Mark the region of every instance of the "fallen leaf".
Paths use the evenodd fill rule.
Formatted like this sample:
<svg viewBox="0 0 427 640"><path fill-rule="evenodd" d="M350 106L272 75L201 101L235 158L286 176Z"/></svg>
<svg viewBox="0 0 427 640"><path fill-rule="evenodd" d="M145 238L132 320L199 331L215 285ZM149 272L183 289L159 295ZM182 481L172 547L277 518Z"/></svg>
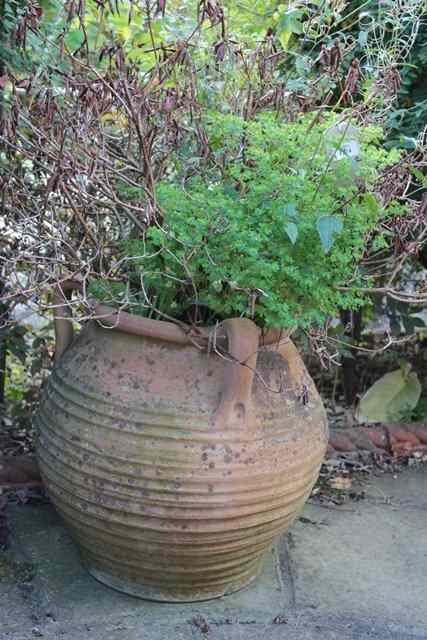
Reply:
<svg viewBox="0 0 427 640"><path fill-rule="evenodd" d="M352 486L352 482L351 478L340 476L337 477L329 479L328 483L331 488L339 490L347 490L351 488Z"/></svg>
<svg viewBox="0 0 427 640"><path fill-rule="evenodd" d="M203 616L200 615L195 617L192 620L193 625L197 627L200 631L204 635L208 634L210 629L209 625L206 620Z"/></svg>

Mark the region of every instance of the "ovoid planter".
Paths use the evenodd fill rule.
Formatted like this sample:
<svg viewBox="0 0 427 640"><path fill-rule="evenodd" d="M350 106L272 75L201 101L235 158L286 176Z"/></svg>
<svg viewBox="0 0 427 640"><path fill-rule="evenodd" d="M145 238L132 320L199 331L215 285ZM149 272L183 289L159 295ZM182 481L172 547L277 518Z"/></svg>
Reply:
<svg viewBox="0 0 427 640"><path fill-rule="evenodd" d="M233 592L251 583L260 571L264 554L297 516L310 493L327 447L327 426L322 402L292 342L273 331L265 337L249 319L227 319L208 340L209 331L189 332L171 323L150 320L97 307L97 315L104 318L88 322L74 339L64 298L56 311L57 361L48 382L35 420L38 431L38 457L42 476L53 502L80 548L83 563L94 577L109 586L133 595L160 601L193 601L213 598ZM74 283L65 283L63 290L71 289Z"/></svg>

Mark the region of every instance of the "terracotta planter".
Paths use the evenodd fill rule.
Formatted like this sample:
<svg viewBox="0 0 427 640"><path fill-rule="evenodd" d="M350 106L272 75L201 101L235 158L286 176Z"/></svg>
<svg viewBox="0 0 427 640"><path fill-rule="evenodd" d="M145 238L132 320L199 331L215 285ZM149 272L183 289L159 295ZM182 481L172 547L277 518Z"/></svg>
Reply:
<svg viewBox="0 0 427 640"><path fill-rule="evenodd" d="M79 546L84 564L93 576L109 586L134 595L161 601L189 601L213 598L238 590L254 580L260 571L263 555L299 513L315 481L328 443L325 413L316 390L292 342L288 339L278 343L276 334L263 339L258 328L249 319L229 319L218 329L215 344L221 355L207 349L207 332L191 334L172 324L135 317L124 313L119 316L100 307L105 320L88 322L74 340L70 322L57 319L58 360L45 389L43 399L35 420L38 431L38 457L42 475L53 501ZM66 315L64 306L57 315Z"/></svg>

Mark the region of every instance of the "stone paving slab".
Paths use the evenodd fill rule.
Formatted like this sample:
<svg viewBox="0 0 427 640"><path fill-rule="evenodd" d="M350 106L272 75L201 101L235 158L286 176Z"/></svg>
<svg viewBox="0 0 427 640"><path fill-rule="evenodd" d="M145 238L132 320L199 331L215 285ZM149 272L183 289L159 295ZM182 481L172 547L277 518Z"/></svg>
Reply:
<svg viewBox="0 0 427 640"><path fill-rule="evenodd" d="M427 639L427 473L425 467L418 471L401 474L395 479L390 475L379 478L368 486L366 500L329 510L319 506L307 505L303 515L313 523L296 522L288 537L297 610L309 607L320 613L338 612L343 616L351 616L362 620L368 617L404 624L416 624L425 625Z"/></svg>
<svg viewBox="0 0 427 640"><path fill-rule="evenodd" d="M417 470L410 470L394 478L390 475L372 479L366 486L366 499L338 507L326 508L310 504L305 507L302 517L267 558L264 571L257 583L240 592L215 601L185 605L152 603L116 592L95 581L81 568L77 551L61 521L50 505L35 506L27 505L12 509L13 552L24 567L34 565L35 578L17 584L12 580L0 580L0 640L33 640L38 637L48 640L256 640L264 638L273 640L427 640L427 469L425 465Z"/></svg>
<svg viewBox="0 0 427 640"><path fill-rule="evenodd" d="M318 623L305 619L290 620L287 624L252 624L236 623L229 625L211 624L206 632L202 632L192 624L164 624L160 622L147 625L134 619L130 622L126 621L119 624L104 623L79 625L67 625L52 623L48 626L37 627L27 630L0 632L0 640L33 640L38 637L47 640L265 640L426 640L426 628L421 629L398 627L379 626L365 624L361 625L356 621L345 623L329 620Z"/></svg>
<svg viewBox="0 0 427 640"><path fill-rule="evenodd" d="M0 640L2 637L1 632L12 622L13 628L24 628L29 626L29 618L28 613L25 607L25 595L18 586L6 581L1 583L0 584Z"/></svg>
<svg viewBox="0 0 427 640"><path fill-rule="evenodd" d="M11 509L10 519L14 544L34 565L36 576L31 585L34 590L32 603L42 619L47 614L52 618L71 625L96 622L100 619L120 623L121 618L134 616L148 624L160 620L180 624L199 616L207 616L214 622L225 623L229 620L242 623L271 622L275 616L291 607L290 590L286 588L281 577L279 554L275 548L267 554L262 573L255 583L235 594L212 601L187 604L168 604L146 601L117 592L94 580L81 566L77 550L61 520L51 505L32 506L26 505Z"/></svg>

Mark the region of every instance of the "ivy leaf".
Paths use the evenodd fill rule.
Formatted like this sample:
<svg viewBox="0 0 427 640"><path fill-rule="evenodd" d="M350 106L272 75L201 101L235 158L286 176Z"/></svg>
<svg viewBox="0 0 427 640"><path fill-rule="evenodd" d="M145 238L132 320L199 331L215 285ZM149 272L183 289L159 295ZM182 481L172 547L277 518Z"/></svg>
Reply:
<svg viewBox="0 0 427 640"><path fill-rule="evenodd" d="M335 216L323 216L317 220L317 228L321 241L325 253L328 253L332 247L334 242L334 235L340 233L343 229L343 225L342 221L339 217Z"/></svg>
<svg viewBox="0 0 427 640"><path fill-rule="evenodd" d="M287 49L290 39L293 34L303 34L303 26L301 21L302 11L292 8L284 12L279 22L278 27L279 39L284 49Z"/></svg>
<svg viewBox="0 0 427 640"><path fill-rule="evenodd" d="M292 243L294 245L298 237L298 228L296 224L292 222L290 222L285 225L285 231L287 235Z"/></svg>
<svg viewBox="0 0 427 640"><path fill-rule="evenodd" d="M290 8L284 12L279 22L278 26L279 32L288 32L296 34L303 34L303 26L301 22L302 15L302 11L298 9L294 8Z"/></svg>
<svg viewBox="0 0 427 640"><path fill-rule="evenodd" d="M403 135L401 135L399 139L401 146L405 149L411 150L415 150L417 147L417 141L415 137L410 137Z"/></svg>

